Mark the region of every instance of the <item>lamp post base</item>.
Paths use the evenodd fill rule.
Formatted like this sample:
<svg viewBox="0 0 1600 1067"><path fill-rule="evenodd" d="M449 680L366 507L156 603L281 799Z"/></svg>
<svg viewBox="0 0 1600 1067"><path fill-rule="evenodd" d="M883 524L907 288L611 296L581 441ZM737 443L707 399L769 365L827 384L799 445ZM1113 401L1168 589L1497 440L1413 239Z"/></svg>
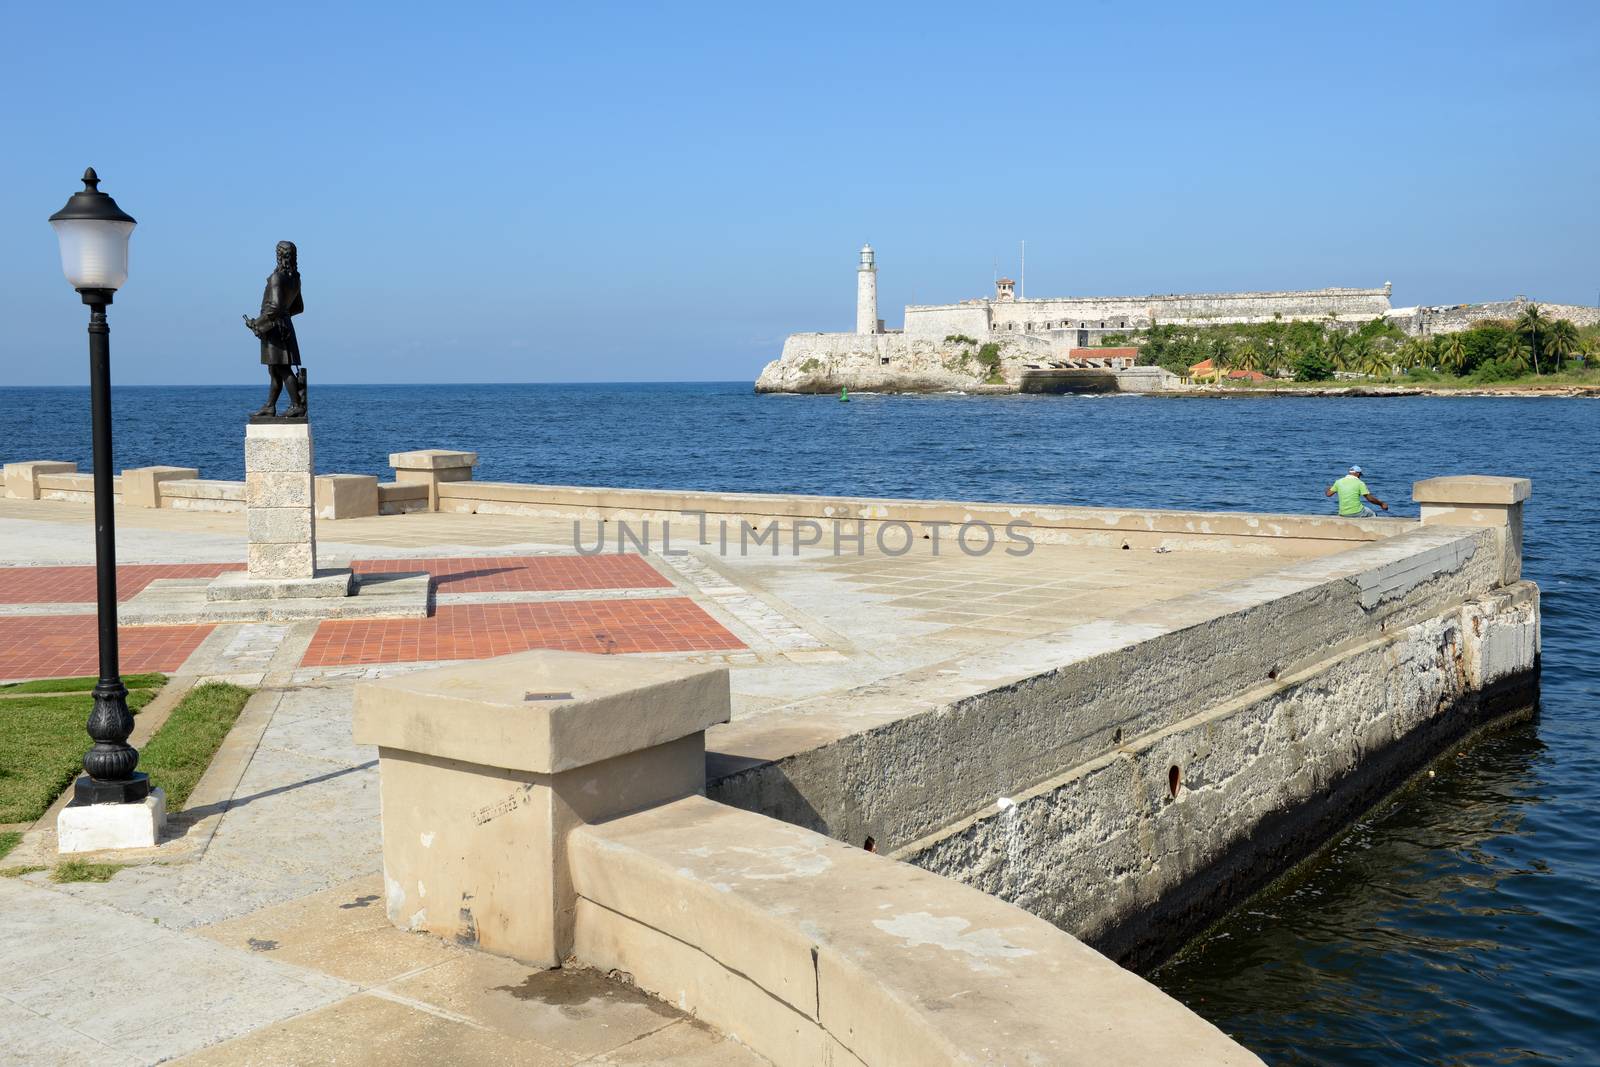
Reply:
<svg viewBox="0 0 1600 1067"><path fill-rule="evenodd" d="M143 772L135 772L126 780L100 781L83 774L77 778L74 785L74 797L69 806L116 804L137 804L146 800L151 791L148 775Z"/></svg>
<svg viewBox="0 0 1600 1067"><path fill-rule="evenodd" d="M140 802L119 804L102 803L85 805L71 804L61 810L57 818L57 851L61 854L135 848L150 848L158 845L166 820L165 792L155 787Z"/></svg>

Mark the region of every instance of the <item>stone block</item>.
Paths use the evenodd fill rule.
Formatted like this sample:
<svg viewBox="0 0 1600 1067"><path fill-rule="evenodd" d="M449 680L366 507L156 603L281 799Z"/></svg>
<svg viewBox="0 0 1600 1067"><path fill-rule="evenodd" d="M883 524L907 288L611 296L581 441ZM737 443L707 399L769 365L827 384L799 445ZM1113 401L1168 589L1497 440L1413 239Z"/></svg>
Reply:
<svg viewBox="0 0 1600 1067"><path fill-rule="evenodd" d="M23 461L4 464L4 483L6 495L14 499L33 500L40 499L39 493L38 476L42 474L69 473L77 471L77 463L58 461Z"/></svg>
<svg viewBox="0 0 1600 1067"><path fill-rule="evenodd" d="M248 539L251 544L294 544L303 543L309 546L313 539L314 525L312 510L308 507L263 508L250 507L247 514Z"/></svg>
<svg viewBox="0 0 1600 1067"><path fill-rule="evenodd" d="M260 472L287 471L310 472L313 468L314 457L310 424L251 424L246 427L245 466L247 474Z"/></svg>
<svg viewBox="0 0 1600 1067"><path fill-rule="evenodd" d="M330 474L317 476L315 483L317 518L329 520L374 516L378 514L379 504L377 476L353 474Z"/></svg>
<svg viewBox="0 0 1600 1067"><path fill-rule="evenodd" d="M439 511L438 486L442 483L469 481L472 476L472 470L478 461L477 453L431 449L391 454L388 460L395 473L395 482L402 484L422 484L428 486L428 511Z"/></svg>
<svg viewBox="0 0 1600 1067"><path fill-rule="evenodd" d="M200 475L198 469L172 466L152 466L123 470L121 478L122 504L131 507L160 508L162 482L195 479Z"/></svg>
<svg viewBox="0 0 1600 1067"><path fill-rule="evenodd" d="M356 691L353 731L357 743L379 746L387 912L393 922L541 965L556 967L571 950L576 899L566 850L574 827L694 794L704 789L704 728L728 718L727 670L663 661L540 651L459 667L362 683Z"/></svg>
<svg viewBox="0 0 1600 1067"><path fill-rule="evenodd" d="M1416 482L1413 487L1413 501L1420 503L1432 503L1453 505L1480 504L1511 505L1527 499L1531 494L1531 480L1526 478L1477 475L1439 476Z"/></svg>
<svg viewBox="0 0 1600 1067"><path fill-rule="evenodd" d="M316 572L313 548L309 542L297 543L253 543L248 546L247 569L250 577L272 579L312 578Z"/></svg>
<svg viewBox="0 0 1600 1067"><path fill-rule="evenodd" d="M352 570L346 569L322 570L310 578L266 579L251 576L247 571L228 571L211 581L206 587L206 599L211 602L348 597L355 585Z"/></svg>
<svg viewBox="0 0 1600 1067"><path fill-rule="evenodd" d="M389 463L392 468L418 471L429 470L439 471L448 470L458 471L464 467L468 473L464 476L458 475L448 480L464 480L470 476L470 470L478 463L478 454L474 452L429 449L389 454Z"/></svg>
<svg viewBox="0 0 1600 1067"><path fill-rule="evenodd" d="M249 508L274 508L293 507L310 508L313 503L313 480L309 470L290 471L261 471L247 474L245 484L245 501Z"/></svg>
<svg viewBox="0 0 1600 1067"><path fill-rule="evenodd" d="M1419 504L1422 525L1451 525L1495 528L1500 532L1498 540L1502 557L1502 580L1506 585L1520 580L1523 550L1522 515L1524 502L1531 494L1531 481L1525 478L1468 475L1439 477L1413 483L1413 500Z"/></svg>
<svg viewBox="0 0 1600 1067"><path fill-rule="evenodd" d="M118 849L153 847L157 844L166 820L165 791L157 787L150 790L149 796L142 803L70 805L62 809L57 818L58 852L63 854Z"/></svg>

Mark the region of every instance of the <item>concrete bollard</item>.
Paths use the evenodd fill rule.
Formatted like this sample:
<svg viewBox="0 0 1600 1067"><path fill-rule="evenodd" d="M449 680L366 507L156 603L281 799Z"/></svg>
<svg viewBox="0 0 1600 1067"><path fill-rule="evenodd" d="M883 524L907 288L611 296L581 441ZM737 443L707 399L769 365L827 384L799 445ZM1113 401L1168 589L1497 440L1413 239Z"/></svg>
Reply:
<svg viewBox="0 0 1600 1067"><path fill-rule="evenodd" d="M375 516L379 513L379 494L377 476L353 474L328 474L315 477L316 518L328 520Z"/></svg>
<svg viewBox="0 0 1600 1067"><path fill-rule="evenodd" d="M473 467L478 463L478 453L431 449L390 454L389 462L395 473L395 482L402 484L425 484L428 488L428 511L439 511L438 485L443 482L471 481Z"/></svg>
<svg viewBox="0 0 1600 1067"><path fill-rule="evenodd" d="M199 469L173 466L152 466L141 468L125 469L122 473L122 504L129 507L160 508L161 482L173 480L195 479L199 477Z"/></svg>
<svg viewBox="0 0 1600 1067"><path fill-rule="evenodd" d="M1420 505L1421 522L1425 525L1448 525L1496 528L1501 531L1502 580L1506 585L1520 580L1522 559L1522 503L1531 495L1531 481L1525 478L1473 475L1433 477L1413 484L1413 500Z"/></svg>
<svg viewBox="0 0 1600 1067"><path fill-rule="evenodd" d="M6 495L13 499L34 500L40 499L38 476L42 474L73 473L77 471L77 463L60 461L24 461L5 464L3 470Z"/></svg>
<svg viewBox="0 0 1600 1067"><path fill-rule="evenodd" d="M538 651L363 683L356 689L352 732L357 743L379 745L386 909L391 922L541 966L556 967L572 951L577 900L567 855L567 836L574 828L704 792L704 730L730 717L727 668L612 656Z"/></svg>

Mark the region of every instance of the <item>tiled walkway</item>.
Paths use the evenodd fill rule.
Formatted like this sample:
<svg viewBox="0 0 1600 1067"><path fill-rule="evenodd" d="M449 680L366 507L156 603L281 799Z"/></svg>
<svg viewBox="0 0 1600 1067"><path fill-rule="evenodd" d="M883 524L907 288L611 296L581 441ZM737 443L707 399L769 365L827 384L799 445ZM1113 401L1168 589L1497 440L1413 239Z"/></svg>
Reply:
<svg viewBox="0 0 1600 1067"><path fill-rule="evenodd" d="M539 648L605 653L702 652L741 650L745 645L688 597L661 596L524 602L515 594L609 592L671 589L673 584L646 559L633 555L424 558L357 561L351 565L359 573L427 570L442 594L500 594L497 603L444 603L427 619L378 619L323 622L301 661L307 668L482 658ZM92 674L97 666L96 618L91 614L0 616L0 679ZM95 570L92 566L0 568L0 604L92 604L95 598ZM121 666L124 671L176 671L214 628L210 625L121 627ZM160 578L211 578L240 564L125 565L118 568L119 600L126 601Z"/></svg>
<svg viewBox="0 0 1600 1067"><path fill-rule="evenodd" d="M0 617L0 678L31 678L93 675L98 668L97 618L93 615ZM120 665L124 673L177 670L214 627L210 625L119 627Z"/></svg>
<svg viewBox="0 0 1600 1067"><path fill-rule="evenodd" d="M92 566L63 566L59 567L0 567L0 603L13 604L56 603L93 603L96 599L96 568ZM242 563L202 563L198 564L130 565L117 567L117 592L119 601L127 601L158 579L181 578L211 578L227 571L244 569Z"/></svg>
<svg viewBox="0 0 1600 1067"><path fill-rule="evenodd" d="M670 587L671 583L644 559L633 555L599 555L591 556L533 556L407 559L403 560L354 561L351 566L357 574L390 572L398 570L425 570L433 576L436 590L448 593L555 591Z"/></svg>
<svg viewBox="0 0 1600 1067"><path fill-rule="evenodd" d="M427 619L382 619L322 622L301 662L305 667L484 658L538 648L600 653L724 651L744 648L742 643L688 598L664 598L645 600L609 600L443 606Z"/></svg>

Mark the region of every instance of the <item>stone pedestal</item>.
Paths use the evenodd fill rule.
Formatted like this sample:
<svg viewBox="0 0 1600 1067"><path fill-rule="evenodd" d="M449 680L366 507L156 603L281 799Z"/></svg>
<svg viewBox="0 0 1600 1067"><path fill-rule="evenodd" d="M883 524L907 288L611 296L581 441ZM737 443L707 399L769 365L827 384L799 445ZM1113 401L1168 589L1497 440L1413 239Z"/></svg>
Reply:
<svg viewBox="0 0 1600 1067"><path fill-rule="evenodd" d="M378 745L387 914L398 927L428 932L541 966L556 967L572 951L575 900L566 842L573 828L704 791L704 729L729 718L728 670L659 660L540 651L365 683L356 690L353 724L355 742Z"/></svg>
<svg viewBox="0 0 1600 1067"><path fill-rule="evenodd" d="M1423 525L1446 525L1488 527L1499 530L1502 555L1502 580L1508 584L1520 580L1522 559L1522 503L1531 495L1531 480L1524 478L1477 475L1433 477L1413 484L1413 500L1420 505L1420 518Z"/></svg>
<svg viewBox="0 0 1600 1067"><path fill-rule="evenodd" d="M141 803L71 804L61 810L57 819L58 852L63 854L118 849L153 847L157 844L166 819L165 792L157 786Z"/></svg>
<svg viewBox="0 0 1600 1067"><path fill-rule="evenodd" d="M422 484L428 487L428 511L439 511L438 484L471 480L473 467L478 463L478 453L433 449L391 454L389 460L397 485Z"/></svg>
<svg viewBox="0 0 1600 1067"><path fill-rule="evenodd" d="M25 461L4 464L4 485L7 495L14 499L40 500L39 476L43 474L74 473L77 469L77 463L61 461Z"/></svg>
<svg viewBox="0 0 1600 1067"><path fill-rule="evenodd" d="M246 429L245 457L248 546L247 572L251 579L312 579L316 573L314 497L314 458L311 428L308 422L252 422Z"/></svg>

